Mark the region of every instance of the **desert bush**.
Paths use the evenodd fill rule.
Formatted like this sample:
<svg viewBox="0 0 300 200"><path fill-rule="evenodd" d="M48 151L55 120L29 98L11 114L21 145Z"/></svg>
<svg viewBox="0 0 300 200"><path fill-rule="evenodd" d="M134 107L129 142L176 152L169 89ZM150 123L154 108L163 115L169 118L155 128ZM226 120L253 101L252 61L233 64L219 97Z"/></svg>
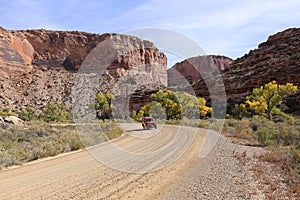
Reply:
<svg viewBox="0 0 300 200"><path fill-rule="evenodd" d="M285 165L288 171L288 175L287 180L289 181L289 185L292 192L298 194L300 193L300 143L298 146L291 148L288 152L288 158L286 161Z"/></svg>
<svg viewBox="0 0 300 200"><path fill-rule="evenodd" d="M165 120L165 124L174 125L180 125L180 120L171 119L169 120Z"/></svg>
<svg viewBox="0 0 300 200"><path fill-rule="evenodd" d="M283 170L279 172L281 173L281 175L286 183L291 193L298 194L299 194L300 190L300 158L300 145L299 145L295 147L277 148L271 148L271 151L266 152L266 153L259 156L259 160L264 162L268 162L275 165L275 166L279 166L277 168Z"/></svg>
<svg viewBox="0 0 300 200"><path fill-rule="evenodd" d="M300 123L297 119L294 121L289 120L285 120L282 122L277 122L271 121L264 117L256 116L252 118L248 118L240 120L232 119L226 119L224 126L224 131L229 132L240 138L245 139L256 140L265 146L284 146L297 145L300 140Z"/></svg>
<svg viewBox="0 0 300 200"><path fill-rule="evenodd" d="M61 131L51 127L51 126L42 122L32 122L28 123L26 127L12 126L6 129L0 129L0 148L1 152L0 167L6 167L12 165L16 165L25 162L49 156L53 156L66 151L75 150L72 146L73 146L72 141L64 140L64 137L76 138L73 140L80 140L75 130L70 128L66 129L62 133ZM66 146L70 146L67 149Z"/></svg>
<svg viewBox="0 0 300 200"><path fill-rule="evenodd" d="M2 109L4 110L0 110L0 116L4 116L2 117L8 116L12 116L16 114L9 109Z"/></svg>
<svg viewBox="0 0 300 200"><path fill-rule="evenodd" d="M66 111L66 107L62 104L56 104L50 103L43 107L43 113L38 117L41 119L47 122L66 122L67 120L67 115L68 115Z"/></svg>
<svg viewBox="0 0 300 200"><path fill-rule="evenodd" d="M272 135L272 130L269 129L265 127L261 128L256 132L256 134L258 137L258 141L262 143L264 145L271 146L273 144Z"/></svg>
<svg viewBox="0 0 300 200"><path fill-rule="evenodd" d="M77 127L73 125L63 125L57 124L51 125L41 121L32 121L26 123L26 127L12 126L6 129L0 129L0 168L7 167L13 165L18 165L30 161L45 157L52 156L62 153L82 149L86 146L98 144L109 139L115 138L121 135L123 132L117 124L113 123L100 123L100 125L102 132L99 133L99 124L93 125L82 126L86 132L87 138L82 137L84 136L78 134ZM96 135L88 134L91 132L98 134ZM87 142L84 141L86 138Z"/></svg>
<svg viewBox="0 0 300 200"><path fill-rule="evenodd" d="M200 128L209 128L210 124L211 124L210 121L206 120L198 120L198 122L197 126Z"/></svg>
<svg viewBox="0 0 300 200"><path fill-rule="evenodd" d="M25 121L29 121L36 120L38 119L38 115L34 109L29 107L26 107L25 110L22 111L18 113L18 117L23 120Z"/></svg>
<svg viewBox="0 0 300 200"><path fill-rule="evenodd" d="M240 138L245 139L253 140L256 137L250 125L251 123L252 122L248 119L236 120L238 119L226 119L224 125L224 129L222 129L226 132L228 132L229 129L231 131L229 132Z"/></svg>
<svg viewBox="0 0 300 200"><path fill-rule="evenodd" d="M105 133L109 140L119 137L123 132L120 126L114 125L115 126L111 126L108 130L107 129Z"/></svg>
<svg viewBox="0 0 300 200"><path fill-rule="evenodd" d="M76 128L80 134L80 138L84 145L86 146L90 146L98 144L109 140L118 137L123 134L123 131L117 123L110 121L102 122L97 122L89 124L87 124L83 126L77 126Z"/></svg>

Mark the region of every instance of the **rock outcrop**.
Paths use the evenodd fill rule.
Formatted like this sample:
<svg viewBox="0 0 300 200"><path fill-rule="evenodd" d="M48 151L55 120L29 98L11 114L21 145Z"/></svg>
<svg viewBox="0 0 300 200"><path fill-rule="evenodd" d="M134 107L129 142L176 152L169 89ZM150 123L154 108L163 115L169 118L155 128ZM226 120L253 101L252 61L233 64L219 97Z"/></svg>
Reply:
<svg viewBox="0 0 300 200"><path fill-rule="evenodd" d="M230 113L234 104L243 101L245 97L251 93L253 89L274 80L281 84L284 84L288 82L297 85L300 89L300 28L292 28L278 33L269 37L267 41L259 45L258 49L252 50L247 54L242 57L235 60L231 63L229 67L222 71L222 78L225 86L229 107L229 111ZM295 95L291 96L286 99L285 103L293 113L300 113L300 91ZM193 87L197 95L206 97L210 97L204 81L200 79L193 82Z"/></svg>
<svg viewBox="0 0 300 200"><path fill-rule="evenodd" d="M226 88L228 98L242 97L247 95L252 92L252 88L260 86L274 80L281 84L284 84L288 82L300 86L300 28L292 28L276 34L269 37L267 41L260 44L256 50L252 50L247 54L240 58L236 59L224 73L224 81Z"/></svg>
<svg viewBox="0 0 300 200"><path fill-rule="evenodd" d="M233 61L232 59L224 56L210 55L206 56L205 54L205 56L201 56L189 58L179 63L176 63L172 68L168 69L167 74L168 72L168 86L172 86L180 84L184 84L186 82L193 82L193 81L201 79L203 75L207 74L207 72L210 68L219 70L220 72L228 68Z"/></svg>
<svg viewBox="0 0 300 200"><path fill-rule="evenodd" d="M24 121L19 118L15 116L7 116L9 117L5 117L4 120L5 122L16 125L20 126L24 126L25 125Z"/></svg>
<svg viewBox="0 0 300 200"><path fill-rule="evenodd" d="M94 85L98 86L94 92L100 91L104 92L114 90L116 96L122 96L126 90L134 90L135 85L142 85L151 83L164 86L167 84L167 75L166 68L167 60L166 56L157 49L153 43L136 37L124 35L112 34L104 34L100 35L75 31L54 31L44 30L8 31L2 28L0 31L0 41L1 45L0 54L0 109L8 108L14 111L20 110L27 106L39 109L44 105L48 103L62 103L66 104L68 108L71 108L73 98L72 92L76 78L78 74L87 73L80 68L96 69L97 72L102 74ZM118 90L118 84L124 83L130 76L131 83ZM103 44L109 44L109 46L100 46Z"/></svg>
<svg viewBox="0 0 300 200"><path fill-rule="evenodd" d="M14 36L11 32L6 30L2 28L0 28L0 75L2 76L17 75L24 73L26 73L32 70L32 62L33 58L34 50L32 46L27 39Z"/></svg>

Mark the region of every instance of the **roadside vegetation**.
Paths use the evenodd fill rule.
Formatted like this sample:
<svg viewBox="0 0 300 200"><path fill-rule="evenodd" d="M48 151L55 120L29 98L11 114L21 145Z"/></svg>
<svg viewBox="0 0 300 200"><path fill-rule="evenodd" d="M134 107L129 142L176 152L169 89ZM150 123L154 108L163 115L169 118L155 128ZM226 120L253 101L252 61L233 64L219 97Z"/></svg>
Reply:
<svg viewBox="0 0 300 200"><path fill-rule="evenodd" d="M12 112L8 109L4 109L0 112L0 116L4 117L11 116L16 116L25 121L25 125L21 126L5 123L0 124L0 170L7 167L24 163L46 157L53 156L63 153L77 150L119 137L123 132L119 125L109 120L95 121L95 124L86 124L81 126L75 125L72 121L72 115L68 113L66 107L62 104L55 104L51 103L46 105L42 108L42 112L38 112L32 108L28 107L22 111L16 113ZM98 101L100 95L98 94L95 99L96 110L100 109L99 104L102 103ZM102 119L101 115L107 108L102 109L97 117Z"/></svg>
<svg viewBox="0 0 300 200"><path fill-rule="evenodd" d="M235 105L235 112L231 115L227 115L224 125L223 130L224 135L231 137L233 141L245 145L266 147L268 153L261 155L258 159L262 162L268 162L277 166L279 171L284 178L284 182L288 185L291 193L296 194L300 194L300 119L289 115L283 112L280 108L284 98L291 94L295 93L298 89L295 85L289 83L282 85L278 84L274 81L253 90L252 94L247 97L245 102ZM158 123L191 126L206 128L213 127L219 119L210 119L211 108L206 104L206 100L200 97L196 97L186 93L181 93L161 90L156 93L151 95L151 102L142 107L139 111L133 111L131 117L136 120L140 120L144 116L152 116L157 119Z"/></svg>
<svg viewBox="0 0 300 200"><path fill-rule="evenodd" d="M29 107L18 113L14 113L7 109L0 111L0 116L17 116L26 122L24 126L3 126L0 130L0 168L16 165L26 162L44 157L56 155L60 153L72 151L103 142L120 136L123 132L117 124L110 120L113 108L112 101L114 96L108 92L107 94L99 93L95 96L95 103L89 106L94 110L98 119L96 126L95 125L79 127L81 132L92 132L95 134L78 135L78 131L74 125L70 122L71 116L64 105L50 104L44 106L41 113L36 112L35 110ZM280 173L284 175L284 181L288 186L292 193L300 194L300 118L288 115L280 109L284 98L298 90L295 85L288 83L284 85L280 85L274 81L253 90L252 94L245 98L245 102L235 105L235 110L232 115L227 115L223 129L224 134L229 137L235 142L246 145L262 146L266 148L268 153L260 156L261 162L267 162L279 166ZM140 110L132 112L131 116L132 120L140 120L145 116L153 116L160 123L191 126L207 128L219 120L210 118L212 110L204 98L192 96L191 94L175 92L168 90L160 90L156 93L151 95L151 102L143 106ZM102 132L97 131L100 125Z"/></svg>
<svg viewBox="0 0 300 200"><path fill-rule="evenodd" d="M143 106L138 112L134 111L132 113L132 118L136 120L141 120L142 117L147 116L151 116L159 120L163 120L167 123L175 124L183 119L188 120L203 119L207 117L211 112L212 108L206 105L206 100L203 98L194 96L188 93L174 92L170 90L162 91L164 90L160 90L156 93L151 95L151 102Z"/></svg>
<svg viewBox="0 0 300 200"><path fill-rule="evenodd" d="M298 88L292 84L288 83L284 85L280 85L274 81L258 88L254 89L252 94L246 98L246 102L235 106L236 110L236 115L230 116L228 115L223 129L226 135L233 138L234 141L249 145L253 145L266 147L267 153L257 157L260 162L260 167L256 167L256 172L261 172L257 174L263 175L264 173L261 163L266 162L274 166L274 173L280 173L288 187L291 194L295 196L299 197L300 193L300 118L294 117L287 114L280 110L280 105L282 104L283 98L297 91ZM262 182L269 183L269 196L272 200L277 198L273 194L276 189L274 185L275 180L268 180L265 175Z"/></svg>

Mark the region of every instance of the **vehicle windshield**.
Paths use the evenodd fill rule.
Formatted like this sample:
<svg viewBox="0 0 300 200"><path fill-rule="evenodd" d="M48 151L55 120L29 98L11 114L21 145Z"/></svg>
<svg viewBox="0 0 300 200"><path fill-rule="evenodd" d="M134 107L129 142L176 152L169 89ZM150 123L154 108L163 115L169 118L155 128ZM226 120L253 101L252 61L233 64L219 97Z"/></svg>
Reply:
<svg viewBox="0 0 300 200"><path fill-rule="evenodd" d="M153 118L146 118L145 117L144 122L150 122L154 121Z"/></svg>

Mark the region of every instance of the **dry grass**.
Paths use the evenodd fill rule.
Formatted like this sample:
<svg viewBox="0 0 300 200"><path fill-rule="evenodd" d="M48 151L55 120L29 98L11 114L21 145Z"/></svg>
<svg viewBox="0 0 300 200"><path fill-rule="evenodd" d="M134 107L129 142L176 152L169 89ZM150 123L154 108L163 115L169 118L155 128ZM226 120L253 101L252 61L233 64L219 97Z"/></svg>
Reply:
<svg viewBox="0 0 300 200"><path fill-rule="evenodd" d="M261 155L254 158L256 161L252 168L254 172L256 180L262 185L262 189L267 199L273 200L278 199L299 199L300 197L299 177L299 173L297 172L297 167L299 169L299 165L297 166L292 162L290 160L289 151L280 149L271 149L266 153ZM298 175L294 174L298 173Z"/></svg>
<svg viewBox="0 0 300 200"><path fill-rule="evenodd" d="M104 132L103 132L92 138L85 138L80 135L75 125L73 124L68 125L56 124L50 124L40 121L28 122L25 127L17 126L11 126L4 129L0 128L0 169L3 168L14 165L19 165L23 163L45 157L54 156L61 153L82 149L86 146L94 145L107 140L115 138L121 135L123 132L118 125L111 123L105 123L99 124ZM90 133L91 127L85 126L86 133Z"/></svg>
<svg viewBox="0 0 300 200"><path fill-rule="evenodd" d="M226 120L224 128L224 135L231 138L232 141L236 143L252 146L266 146L268 153L254 157L255 163L252 167L252 169L258 182L263 186L263 190L267 199L300 199L300 145L298 145L300 141L300 119L293 121L295 122L285 121L276 123L262 118L251 118L242 120L228 119ZM234 151L234 156L244 165L248 164L249 159L246 152L238 154Z"/></svg>

